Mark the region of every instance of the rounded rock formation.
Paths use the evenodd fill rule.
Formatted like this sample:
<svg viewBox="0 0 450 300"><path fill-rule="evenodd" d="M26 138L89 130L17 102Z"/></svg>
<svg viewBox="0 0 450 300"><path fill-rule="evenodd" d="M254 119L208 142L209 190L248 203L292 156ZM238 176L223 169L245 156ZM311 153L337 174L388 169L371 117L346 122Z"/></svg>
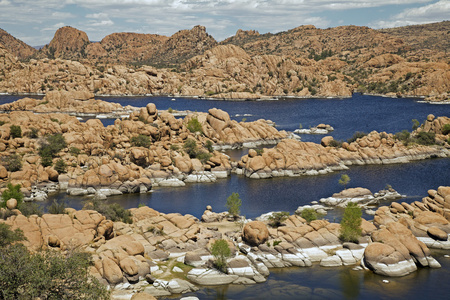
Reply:
<svg viewBox="0 0 450 300"><path fill-rule="evenodd" d="M243 231L243 239L249 244L253 246L257 246L267 241L269 234L267 226L262 222L260 221L251 221L244 226Z"/></svg>

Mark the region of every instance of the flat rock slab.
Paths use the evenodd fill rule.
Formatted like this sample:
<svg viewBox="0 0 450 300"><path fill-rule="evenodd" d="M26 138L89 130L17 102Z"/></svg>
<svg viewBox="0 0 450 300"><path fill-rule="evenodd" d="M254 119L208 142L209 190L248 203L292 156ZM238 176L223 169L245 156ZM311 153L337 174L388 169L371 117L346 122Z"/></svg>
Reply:
<svg viewBox="0 0 450 300"><path fill-rule="evenodd" d="M195 268L190 271L187 275L188 279L193 282L200 285L222 285L229 284L233 282L240 277L237 275L230 275L222 273L216 270L200 268Z"/></svg>

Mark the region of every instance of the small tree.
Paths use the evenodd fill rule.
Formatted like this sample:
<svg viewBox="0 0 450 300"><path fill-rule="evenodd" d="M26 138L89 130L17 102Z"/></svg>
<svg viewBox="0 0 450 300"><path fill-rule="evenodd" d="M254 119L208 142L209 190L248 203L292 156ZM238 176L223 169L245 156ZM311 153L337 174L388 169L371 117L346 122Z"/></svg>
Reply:
<svg viewBox="0 0 450 300"><path fill-rule="evenodd" d="M20 126L16 125L11 125L10 128L10 134L12 138L21 138L22 136L22 131Z"/></svg>
<svg viewBox="0 0 450 300"><path fill-rule="evenodd" d="M228 211L229 215L230 215L236 219L239 216L240 212L240 208L242 204L242 202L240 198L238 193L232 193L227 199L226 206L228 209Z"/></svg>
<svg viewBox="0 0 450 300"><path fill-rule="evenodd" d="M277 227L281 226L281 223L285 221L289 216L290 215L289 212L285 211L281 211L283 212L274 212L268 219L269 221L269 225L273 227Z"/></svg>
<svg viewBox="0 0 450 300"><path fill-rule="evenodd" d="M2 248L12 244L18 241L22 241L26 240L22 230L18 228L13 231L10 225L4 223L0 223L0 248Z"/></svg>
<svg viewBox="0 0 450 300"><path fill-rule="evenodd" d="M338 182L339 184L344 186L345 189L346 187L350 181L351 180L349 176L347 174L343 174L339 180Z"/></svg>
<svg viewBox="0 0 450 300"><path fill-rule="evenodd" d="M305 219L306 220L308 224L312 221L317 219L318 216L316 211L312 208L304 208L301 213L301 217Z"/></svg>
<svg viewBox="0 0 450 300"><path fill-rule="evenodd" d="M131 144L134 146L139 147L143 147L147 148L150 147L151 143L150 138L147 136L142 134L138 134L140 135L131 138Z"/></svg>
<svg viewBox="0 0 450 300"><path fill-rule="evenodd" d="M22 168L22 161L20 155L16 154L11 154L13 155L2 157L1 162L2 164L8 171L13 172L20 171Z"/></svg>
<svg viewBox="0 0 450 300"><path fill-rule="evenodd" d="M193 133L194 133L198 132L203 133L202 126L200 122L198 121L197 117L193 117L188 121L187 125L187 129Z"/></svg>
<svg viewBox="0 0 450 300"><path fill-rule="evenodd" d="M229 247L227 242L223 239L219 239L221 240L218 240L213 243L211 248L211 252L215 259L214 263L218 270L219 270L225 273L227 272L227 258L231 256L231 251Z"/></svg>
<svg viewBox="0 0 450 300"><path fill-rule="evenodd" d="M67 171L67 165L64 160L60 158L60 160L59 158L55 164L54 168L59 174L66 173Z"/></svg>
<svg viewBox="0 0 450 300"><path fill-rule="evenodd" d="M362 230L361 225L362 220L361 219L362 213L361 208L356 204L358 203L350 202L346 206L343 217L340 224L341 225L340 232L340 239L345 242L353 242L358 243L358 239L361 235Z"/></svg>
<svg viewBox="0 0 450 300"><path fill-rule="evenodd" d="M11 182L7 184L7 189L3 191L1 197L3 201L0 204L2 207L6 207L6 203L9 199L13 198L17 200L17 208L19 208L20 209L24 196L22 192L20 191L21 187L21 185L20 184L14 185L13 186Z"/></svg>
<svg viewBox="0 0 450 300"><path fill-rule="evenodd" d="M186 140L183 147L186 152L190 157L191 158L195 158L197 155L198 150L197 147L196 141L193 139L190 138Z"/></svg>
<svg viewBox="0 0 450 300"><path fill-rule="evenodd" d="M413 131L417 129L418 127L419 129L420 123L417 119L412 119L412 125L413 123L412 128Z"/></svg>

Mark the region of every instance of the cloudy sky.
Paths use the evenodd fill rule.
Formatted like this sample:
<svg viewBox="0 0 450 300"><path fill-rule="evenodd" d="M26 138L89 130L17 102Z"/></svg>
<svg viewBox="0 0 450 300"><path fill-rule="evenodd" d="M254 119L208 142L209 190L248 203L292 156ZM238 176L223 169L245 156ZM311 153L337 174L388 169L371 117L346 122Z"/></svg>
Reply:
<svg viewBox="0 0 450 300"><path fill-rule="evenodd" d="M0 27L30 45L35 46L49 43L57 29L64 26L71 26L86 32L91 41L98 41L112 32L127 32L154 33L169 36L182 29L189 29L196 25L203 25L214 38L219 41L235 34L238 29L254 29L261 33L285 31L301 25L312 24L320 28L333 27L343 25L358 25L376 28L394 27L415 24L438 22L450 19L450 0L299 0L125 0L0 0Z"/></svg>

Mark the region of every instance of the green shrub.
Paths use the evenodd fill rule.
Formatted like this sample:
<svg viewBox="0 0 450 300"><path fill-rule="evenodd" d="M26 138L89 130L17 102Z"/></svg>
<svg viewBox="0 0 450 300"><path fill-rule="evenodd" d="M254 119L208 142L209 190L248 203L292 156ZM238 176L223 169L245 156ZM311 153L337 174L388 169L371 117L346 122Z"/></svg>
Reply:
<svg viewBox="0 0 450 300"><path fill-rule="evenodd" d="M215 258L214 263L217 269L225 273L227 272L227 258L231 256L231 251L229 247L227 242L223 239L219 239L221 240L217 240L212 244L211 251L211 252L214 257Z"/></svg>
<svg viewBox="0 0 450 300"><path fill-rule="evenodd" d="M262 156L264 152L264 148L258 148L253 150L257 151L256 152L258 156Z"/></svg>
<svg viewBox="0 0 450 300"><path fill-rule="evenodd" d="M433 145L436 143L435 140L435 133L433 132L419 132L415 140L418 144L427 145Z"/></svg>
<svg viewBox="0 0 450 300"><path fill-rule="evenodd" d="M6 207L6 203L9 199L13 198L17 200L17 208L21 209L20 208L23 201L24 196L22 192L20 191L21 187L21 185L20 184L14 185L12 183L8 183L7 185L7 189L2 192L1 199L4 201L0 203L1 207Z"/></svg>
<svg viewBox="0 0 450 300"><path fill-rule="evenodd" d="M179 148L179 145L175 144L171 144L173 145L170 145L170 150L175 151L179 150L180 146Z"/></svg>
<svg viewBox="0 0 450 300"><path fill-rule="evenodd" d="M198 153L197 151L196 158L199 159L204 165L212 156L212 154L206 152L200 151Z"/></svg>
<svg viewBox="0 0 450 300"><path fill-rule="evenodd" d="M312 208L304 208L301 213L301 217L306 220L308 224L312 221L317 219L318 217L317 212Z"/></svg>
<svg viewBox="0 0 450 300"><path fill-rule="evenodd" d="M17 228L13 231L11 230L11 226L7 224L3 223L0 222L0 248L2 248L12 244L15 242L21 241L25 241L26 239L27 238L23 235L23 231L21 229Z"/></svg>
<svg viewBox="0 0 450 300"><path fill-rule="evenodd" d="M354 133L352 137L347 140L347 141L349 144L355 141L359 138L361 138L367 136L368 134L364 132L360 132L358 131Z"/></svg>
<svg viewBox="0 0 450 300"><path fill-rule="evenodd" d="M78 156L81 152L81 150L79 148L75 147L70 147L69 152L72 156Z"/></svg>
<svg viewBox="0 0 450 300"><path fill-rule="evenodd" d="M351 180L349 176L347 174L343 174L339 180L338 182L339 184L344 186L344 188L346 187Z"/></svg>
<svg viewBox="0 0 450 300"><path fill-rule="evenodd" d="M10 128L10 136L13 138L21 138L22 136L22 131L20 126L16 125L11 125Z"/></svg>
<svg viewBox="0 0 450 300"><path fill-rule="evenodd" d="M213 142L211 140L207 140L206 143L205 147L208 151L209 152L211 153L214 152L213 146Z"/></svg>
<svg viewBox="0 0 450 300"><path fill-rule="evenodd" d="M268 218L269 222L269 225L273 227L277 227L281 226L282 222L283 222L288 219L289 215L290 215L289 212L285 211L281 211L283 212L275 212Z"/></svg>
<svg viewBox="0 0 450 300"><path fill-rule="evenodd" d="M58 173L59 174L66 173L67 171L67 165L64 160L60 158L60 160L59 158L55 164L54 168Z"/></svg>
<svg viewBox="0 0 450 300"><path fill-rule="evenodd" d="M190 157L191 158L195 158L197 154L197 150L198 152L196 141L193 139L190 138L186 140L183 147L185 151Z"/></svg>
<svg viewBox="0 0 450 300"><path fill-rule="evenodd" d="M340 224L341 225L340 230L340 239L345 242L353 242L357 243L362 231L361 226L361 222L362 222L361 218L362 214L361 209L357 204L353 202L349 202L345 209L343 217Z"/></svg>
<svg viewBox="0 0 450 300"><path fill-rule="evenodd" d="M394 138L398 140L403 142L404 145L408 145L409 144L411 140L410 139L410 133L406 130L401 131L403 132L399 132L394 135Z"/></svg>
<svg viewBox="0 0 450 300"><path fill-rule="evenodd" d="M142 147L149 148L151 144L150 137L142 134L138 134L140 135L131 138L131 144L136 147Z"/></svg>
<svg viewBox="0 0 450 300"><path fill-rule="evenodd" d="M30 130L27 135L28 135L28 137L33 139L38 138L39 133L39 129L35 128L30 128Z"/></svg>
<svg viewBox="0 0 450 300"><path fill-rule="evenodd" d="M53 200L53 202L48 208L48 213L53 214L65 214L66 205L64 200L62 199L58 200Z"/></svg>
<svg viewBox="0 0 450 300"><path fill-rule="evenodd" d="M412 128L413 131L417 129L418 127L419 129L420 123L417 119L412 119L412 125L413 123Z"/></svg>
<svg viewBox="0 0 450 300"><path fill-rule="evenodd" d="M43 211L40 205L34 202L25 202L24 204L23 202L19 210L24 216L28 217L32 215L36 215L41 216L43 215Z"/></svg>
<svg viewBox="0 0 450 300"><path fill-rule="evenodd" d="M342 141L339 141L334 139L330 141L329 144L330 147L338 148L342 147Z"/></svg>
<svg viewBox="0 0 450 300"><path fill-rule="evenodd" d="M4 125L5 123L5 121L0 121L0 126Z"/></svg>
<svg viewBox="0 0 450 300"><path fill-rule="evenodd" d="M22 160L19 154L13 154L11 155L2 157L1 160L2 165L9 171L12 172L20 171L22 168Z"/></svg>
<svg viewBox="0 0 450 300"><path fill-rule="evenodd" d="M187 129L193 133L194 133L198 132L203 133L202 126L201 124L196 117L192 117L188 122L187 127Z"/></svg>
<svg viewBox="0 0 450 300"><path fill-rule="evenodd" d="M240 208L242 204L242 202L238 193L233 193L227 198L226 205L229 215L230 215L235 218L236 218L239 216L240 212Z"/></svg>
<svg viewBox="0 0 450 300"><path fill-rule="evenodd" d="M40 147L38 152L41 158L41 164L45 167L53 165L52 159L63 149L67 146L66 142L64 138L61 133L57 133L52 135L47 136L42 140L40 142Z"/></svg>
<svg viewBox="0 0 450 300"><path fill-rule="evenodd" d="M117 203L109 204L99 200L94 200L87 203L82 209L91 209L96 211L106 217L106 219L114 221L114 222L119 221L130 224L132 223L132 216L130 211L124 208Z"/></svg>
<svg viewBox="0 0 450 300"><path fill-rule="evenodd" d="M49 251L30 253L23 244L12 242L24 240L23 234L17 230L13 232L8 228L0 224L0 235L7 238L5 244L5 239L0 238L0 277L0 299L96 299L109 299L109 293L106 287L99 282L96 278L89 274L89 268L92 264L90 254L76 251L69 251L64 255L59 252L53 251Z"/></svg>
<svg viewBox="0 0 450 300"><path fill-rule="evenodd" d="M445 135L449 134L450 132L450 124L445 124L442 128L442 134Z"/></svg>

